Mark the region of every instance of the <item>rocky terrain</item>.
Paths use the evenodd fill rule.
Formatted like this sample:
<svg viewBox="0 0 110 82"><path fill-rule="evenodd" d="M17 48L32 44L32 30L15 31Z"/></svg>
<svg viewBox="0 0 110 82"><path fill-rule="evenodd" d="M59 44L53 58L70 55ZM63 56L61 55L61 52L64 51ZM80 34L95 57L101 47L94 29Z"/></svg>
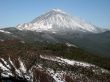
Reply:
<svg viewBox="0 0 110 82"><path fill-rule="evenodd" d="M3 81L9 82L7 81L16 82L109 82L110 80L110 73L109 68L110 70L110 63L109 65L110 60L109 59L103 60L99 57L99 58L92 55L92 56L87 52L80 49L76 47L65 44L60 44L54 44L54 46L49 44L47 46L42 44L42 48L40 43L39 43L32 45L32 43L26 43L19 40L8 40L10 41L6 41L0 42L0 66L1 82L5 82ZM70 55L67 53L71 53L70 57L66 57L65 55L62 54ZM84 57L85 59L85 60L81 61ZM104 63L99 63L101 61L103 61ZM103 64L105 63L105 65L106 66L105 68ZM72 54L75 57L71 57ZM86 59L86 57L87 55L88 57L88 59ZM96 62L91 62L90 64L90 61L94 61ZM75 53L71 52L71 48L73 52ZM98 65L94 65L94 63L96 64ZM80 54L81 52L83 54ZM97 60L97 61L94 60L98 59ZM55 46L55 45L56 45L56 49ZM80 55L78 56L79 53ZM103 67L100 67L101 66Z"/></svg>

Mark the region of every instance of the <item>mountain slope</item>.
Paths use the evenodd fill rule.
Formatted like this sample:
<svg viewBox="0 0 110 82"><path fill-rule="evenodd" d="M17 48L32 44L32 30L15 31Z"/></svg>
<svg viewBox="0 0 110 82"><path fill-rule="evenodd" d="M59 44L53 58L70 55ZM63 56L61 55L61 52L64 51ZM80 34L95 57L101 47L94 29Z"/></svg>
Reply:
<svg viewBox="0 0 110 82"><path fill-rule="evenodd" d="M27 42L40 42L55 43L68 43L73 44L83 49L85 49L85 50L100 56L106 57L110 57L110 51L109 47L110 43L109 44L110 40L109 38L110 36L110 31L103 32L99 33L81 33L65 32L56 33L46 32L40 32L25 30L19 30L13 27L11 28L7 28L1 29L8 32L10 32L10 34L8 33L9 34L2 32L0 32L0 41L8 40L13 39L17 39Z"/></svg>
<svg viewBox="0 0 110 82"><path fill-rule="evenodd" d="M44 31L55 32L53 33L58 32L64 31L65 33L65 31L80 32L91 32L96 33L97 31L97 30L94 25L92 25L81 19L76 17L74 17L59 9L54 9L38 17L29 23L22 24L17 26L18 29L23 30L28 30L40 32Z"/></svg>
<svg viewBox="0 0 110 82"><path fill-rule="evenodd" d="M16 40L9 40L2 42L0 42L0 74L1 76L0 81L3 82L7 80L9 81L20 82L81 82L109 82L110 80L110 71L107 70L102 67L102 68L97 65L92 64L95 60L95 59L99 60L95 62L103 65L104 64L109 67L110 70L109 63L103 61L108 61L109 62L110 60L106 59L101 59L97 57L90 55L85 51L81 50L80 48L72 47L68 46L64 44L53 44L35 43L24 43L21 41L14 39ZM89 63L85 62L87 61L82 61L79 59L78 58L82 58L83 57L88 58L88 60L92 60L93 62ZM73 55L74 57L70 57L73 59L70 59L62 55L65 53L68 55L65 56ZM102 60L104 63L97 62ZM75 56L79 56L78 57L74 60ZM79 53L83 53L79 55L75 55ZM91 57L87 57L87 55L89 56ZM93 59L90 58L94 57L93 58ZM70 53L68 54L66 53ZM72 51L74 52L71 52Z"/></svg>

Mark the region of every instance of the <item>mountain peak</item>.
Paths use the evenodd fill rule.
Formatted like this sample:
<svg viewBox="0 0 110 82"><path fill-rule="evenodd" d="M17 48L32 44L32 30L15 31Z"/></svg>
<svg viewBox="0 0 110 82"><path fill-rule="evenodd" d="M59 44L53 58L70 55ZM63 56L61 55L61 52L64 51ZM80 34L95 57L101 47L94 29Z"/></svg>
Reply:
<svg viewBox="0 0 110 82"><path fill-rule="evenodd" d="M93 26L95 25L92 25L89 23L79 18L74 16L74 17L72 16L60 9L53 9L48 12L36 18L29 23L21 24L23 25L18 25L17 28L21 30L29 30L39 32L46 31L53 32L51 33L56 32L64 32L68 31L77 32L93 32L93 33L97 32L97 29Z"/></svg>
<svg viewBox="0 0 110 82"><path fill-rule="evenodd" d="M63 14L67 13L62 10L57 8L55 9L49 10L51 11L59 13L65 13Z"/></svg>

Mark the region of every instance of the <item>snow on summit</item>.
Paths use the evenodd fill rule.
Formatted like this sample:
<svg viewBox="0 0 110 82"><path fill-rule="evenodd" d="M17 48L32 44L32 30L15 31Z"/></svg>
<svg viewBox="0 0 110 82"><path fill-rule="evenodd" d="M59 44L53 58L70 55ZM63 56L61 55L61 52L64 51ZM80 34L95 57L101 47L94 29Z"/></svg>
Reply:
<svg viewBox="0 0 110 82"><path fill-rule="evenodd" d="M66 12L62 11L64 10L58 9L52 9L52 11L53 11L66 14Z"/></svg>
<svg viewBox="0 0 110 82"><path fill-rule="evenodd" d="M65 31L63 32L67 31L84 32L93 32L93 33L97 32L97 30L94 25L92 25L83 20L80 19L80 18L73 16L70 15L62 10L58 9L53 9L44 14L36 18L29 23L21 24L16 27L20 30L29 30L39 32L40 30L40 32L44 31L55 32Z"/></svg>

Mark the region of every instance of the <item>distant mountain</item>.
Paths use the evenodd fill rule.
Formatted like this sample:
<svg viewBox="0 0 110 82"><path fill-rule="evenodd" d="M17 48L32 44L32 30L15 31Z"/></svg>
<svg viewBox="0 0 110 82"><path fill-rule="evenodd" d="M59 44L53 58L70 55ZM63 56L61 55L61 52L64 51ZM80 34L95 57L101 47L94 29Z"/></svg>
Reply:
<svg viewBox="0 0 110 82"><path fill-rule="evenodd" d="M29 30L38 32L47 31L55 33L55 32L59 32L64 31L62 32L66 31L79 32L91 32L96 33L99 31L94 27L96 26L92 25L85 21L77 17L69 15L69 14L59 9L53 9L48 12L36 18L32 21L28 23L18 25L17 28L20 30Z"/></svg>

